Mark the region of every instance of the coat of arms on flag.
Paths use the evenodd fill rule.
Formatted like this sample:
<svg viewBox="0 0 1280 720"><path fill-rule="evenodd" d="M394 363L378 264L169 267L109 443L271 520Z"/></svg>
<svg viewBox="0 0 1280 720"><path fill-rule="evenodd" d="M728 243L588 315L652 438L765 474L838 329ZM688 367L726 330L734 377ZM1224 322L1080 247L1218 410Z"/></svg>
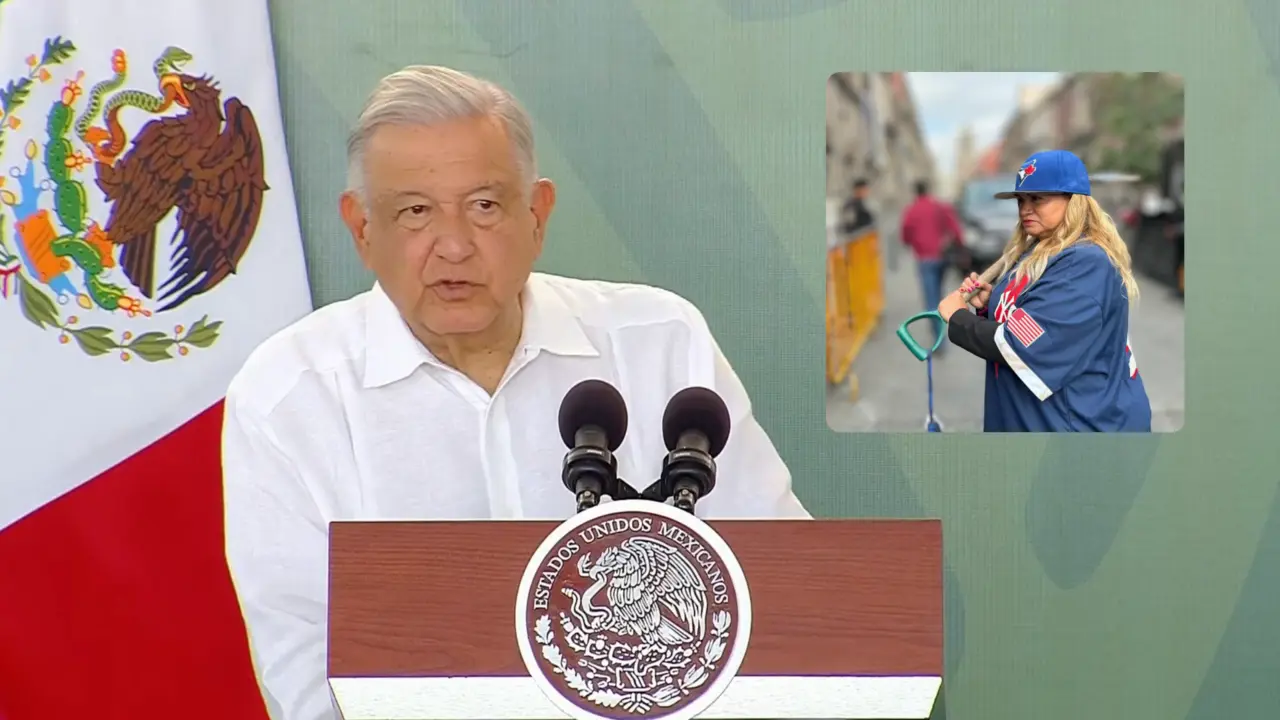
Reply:
<svg viewBox="0 0 1280 720"><path fill-rule="evenodd" d="M41 51L25 57L26 72L13 79L0 78L0 256L0 312L15 311L39 327L57 331L58 340L97 357L115 352L123 360L161 361L215 344L223 322L206 316L183 318L180 309L189 299L211 290L234 272L256 232L266 189L262 140L252 111L235 96L227 97L211 77L184 72L196 59L183 48L171 46L145 64L151 72L137 73L127 48L116 49L107 57L79 57L72 39L46 38ZM137 335L128 329L129 318L173 313L172 332L152 330ZM172 216L171 237L160 231Z"/></svg>

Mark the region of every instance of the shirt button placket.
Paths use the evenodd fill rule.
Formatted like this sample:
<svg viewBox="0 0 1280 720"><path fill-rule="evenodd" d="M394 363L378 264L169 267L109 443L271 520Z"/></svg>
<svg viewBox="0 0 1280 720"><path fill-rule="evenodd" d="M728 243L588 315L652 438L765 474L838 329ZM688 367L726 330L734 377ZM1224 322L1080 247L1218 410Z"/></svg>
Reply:
<svg viewBox="0 0 1280 720"><path fill-rule="evenodd" d="M506 407L506 402L501 387L490 400L481 416L481 450L484 466L492 516L496 519L519 519L523 511L518 480L519 474L514 464L514 451L512 447L512 430Z"/></svg>

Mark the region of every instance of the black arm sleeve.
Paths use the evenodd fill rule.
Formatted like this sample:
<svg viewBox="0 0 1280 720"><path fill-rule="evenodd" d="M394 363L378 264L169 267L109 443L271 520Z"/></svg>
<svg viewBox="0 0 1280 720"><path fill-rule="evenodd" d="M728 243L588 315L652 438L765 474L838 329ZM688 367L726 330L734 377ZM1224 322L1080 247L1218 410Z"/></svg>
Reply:
<svg viewBox="0 0 1280 720"><path fill-rule="evenodd" d="M995 341L995 333L999 323L964 310L960 310L952 314L948 324L948 337L952 343L981 358L994 362L1000 362L1004 360Z"/></svg>

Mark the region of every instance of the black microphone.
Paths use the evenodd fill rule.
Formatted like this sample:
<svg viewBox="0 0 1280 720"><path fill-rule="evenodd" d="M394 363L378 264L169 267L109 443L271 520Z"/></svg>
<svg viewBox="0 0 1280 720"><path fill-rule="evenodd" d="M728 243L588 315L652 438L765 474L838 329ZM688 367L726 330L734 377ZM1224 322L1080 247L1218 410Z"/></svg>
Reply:
<svg viewBox="0 0 1280 720"><path fill-rule="evenodd" d="M695 503L714 489L716 481L716 465L714 459L723 449L730 435L731 419L725 403L713 390L700 387L690 387L680 391L671 398L664 412L662 424L664 442L669 451L663 462L660 479L644 492L647 497L660 501L672 498L675 506L693 514Z"/></svg>
<svg viewBox="0 0 1280 720"><path fill-rule="evenodd" d="M626 434L628 419L625 402L618 390L603 380L590 379L578 383L566 393L559 410L558 425L562 440L570 450L563 459L562 480L567 488L576 495L578 512L596 506L604 494L618 500L638 497L638 493L617 478L617 462L612 453L620 446Z"/></svg>

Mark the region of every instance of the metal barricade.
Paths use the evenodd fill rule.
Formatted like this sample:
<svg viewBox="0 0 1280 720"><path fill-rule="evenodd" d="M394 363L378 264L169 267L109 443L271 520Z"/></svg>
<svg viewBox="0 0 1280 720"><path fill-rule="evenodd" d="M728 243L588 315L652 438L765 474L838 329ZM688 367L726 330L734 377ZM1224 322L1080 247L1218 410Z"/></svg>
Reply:
<svg viewBox="0 0 1280 720"><path fill-rule="evenodd" d="M828 249L826 330L827 334L827 380L829 385L839 385L849 378L851 394L856 398L858 391L857 377L851 370L859 352L876 327L884 307L883 277L879 233L874 227L851 237Z"/></svg>

